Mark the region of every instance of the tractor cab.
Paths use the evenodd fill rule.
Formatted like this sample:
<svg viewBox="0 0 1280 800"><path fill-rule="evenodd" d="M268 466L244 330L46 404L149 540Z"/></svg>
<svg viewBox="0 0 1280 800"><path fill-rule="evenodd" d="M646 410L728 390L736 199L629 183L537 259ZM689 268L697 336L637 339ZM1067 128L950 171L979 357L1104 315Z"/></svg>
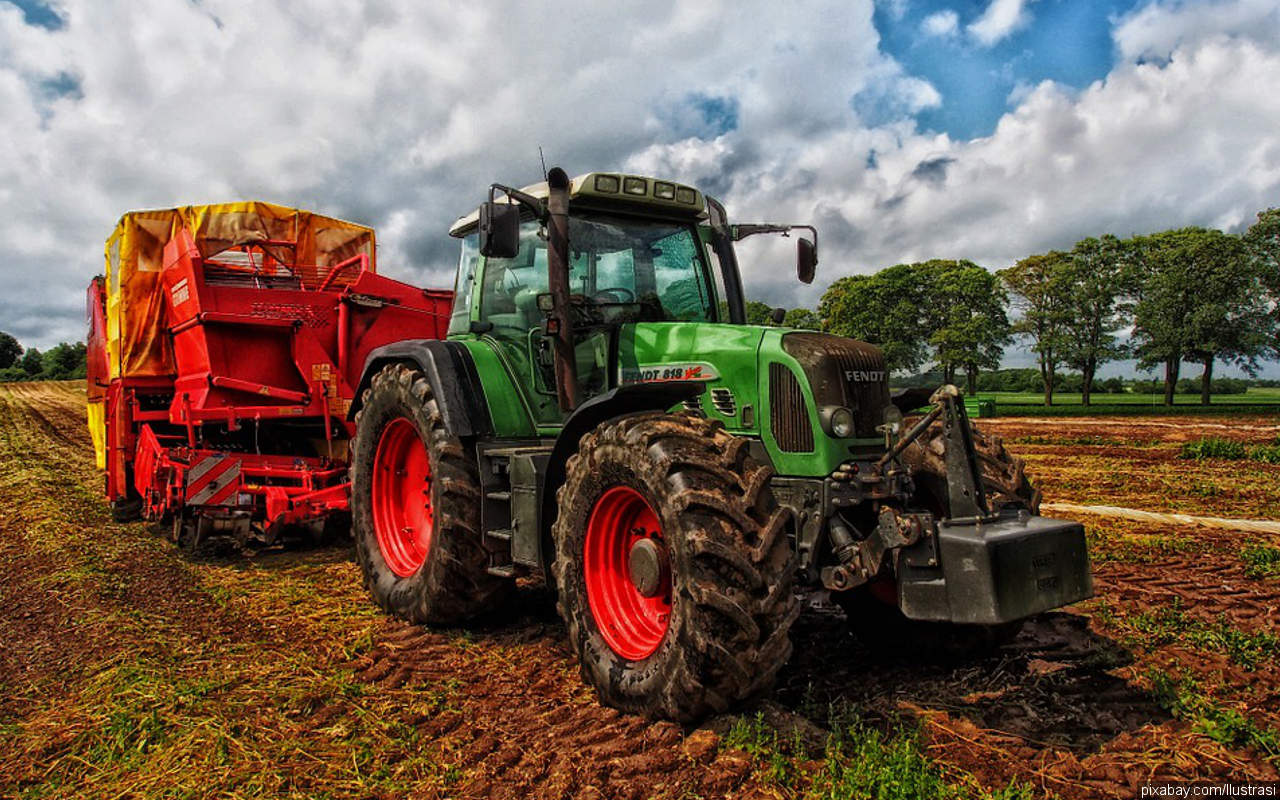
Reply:
<svg viewBox="0 0 1280 800"><path fill-rule="evenodd" d="M519 190L494 185L508 197L506 204L491 202L454 224L450 234L463 240L450 337L481 337L498 350L513 375L537 424L555 426L578 404L643 374L630 351L619 351L619 338L631 332L627 327L642 323L650 332L663 323L706 324L743 322L743 296L731 240L756 232L788 232L793 226L744 226L730 230L718 203L689 186L633 175L590 173L568 181L567 251L558 270L545 210L553 190L547 181ZM558 339L572 354L572 402L557 387L555 358ZM565 275L566 304L558 309L552 283L558 272ZM812 243L803 239L803 258L816 262ZM682 377L663 369L657 379Z"/></svg>

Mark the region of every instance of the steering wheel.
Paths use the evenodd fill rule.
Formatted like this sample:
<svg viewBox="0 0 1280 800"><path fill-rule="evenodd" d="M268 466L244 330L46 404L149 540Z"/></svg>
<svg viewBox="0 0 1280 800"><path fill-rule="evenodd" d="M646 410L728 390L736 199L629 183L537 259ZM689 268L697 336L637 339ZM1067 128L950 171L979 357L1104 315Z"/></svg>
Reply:
<svg viewBox="0 0 1280 800"><path fill-rule="evenodd" d="M629 289L622 287L613 287L615 288L602 289L597 291L593 298L600 302L609 302L632 303L636 302L637 296L635 292ZM601 296L612 296L612 299L608 300L600 301Z"/></svg>

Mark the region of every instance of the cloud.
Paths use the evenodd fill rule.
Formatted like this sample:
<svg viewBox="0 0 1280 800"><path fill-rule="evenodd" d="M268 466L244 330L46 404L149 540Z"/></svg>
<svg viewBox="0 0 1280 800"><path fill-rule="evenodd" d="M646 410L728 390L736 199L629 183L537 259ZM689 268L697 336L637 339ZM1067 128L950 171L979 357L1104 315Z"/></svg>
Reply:
<svg viewBox="0 0 1280 800"><path fill-rule="evenodd" d="M733 175L726 193L730 213L744 218L823 219L821 286L840 275L936 257L965 258L999 269L1028 254L1069 246L1085 236L1109 232L1123 236L1194 224L1239 231L1280 196L1280 95L1267 89L1280 81L1280 38L1264 44L1241 32L1223 31L1214 36L1185 40L1161 62L1121 61L1106 78L1078 91L1050 81L1020 88L991 136L965 141L917 129L910 119L839 131L809 142L801 155L773 158ZM775 302L816 301L821 289L797 290L788 277L767 267L788 256L783 244L771 245L744 241L742 255L749 282L757 293ZM694 179L713 171L715 163L731 157L739 139L732 135L714 143L684 143L678 163L660 157L666 146L656 146L636 163L657 169L684 168ZM816 177L803 192L789 190L787 179L802 170ZM1167 11L1144 19L1157 30L1168 28Z"/></svg>
<svg viewBox="0 0 1280 800"><path fill-rule="evenodd" d="M1121 57L1126 60L1165 60L1179 47L1189 47L1212 38L1224 36L1250 39L1264 46L1280 41L1280 6L1273 0L1210 0L1206 2L1161 2L1151 0L1144 5L1121 18L1113 31L1113 38Z"/></svg>
<svg viewBox="0 0 1280 800"><path fill-rule="evenodd" d="M927 36L942 38L953 36L958 32L959 24L958 14L954 10L945 9L929 15L922 20L920 27L921 32Z"/></svg>
<svg viewBox="0 0 1280 800"><path fill-rule="evenodd" d="M881 52L871 2L809 3L784 16L742 13L727 1L682 5L568 3L552 20L527 4L373 2L363 5L321 0L299 5L205 0L201 3L66 0L56 30L29 24L18 9L0 2L0 189L0 327L39 347L83 337L83 286L101 267L102 242L125 209L256 197L357 219L378 227L382 272L424 285L451 286L457 244L444 235L450 223L481 200L489 182L530 183L539 176L538 149L572 172L614 168L665 175L712 192L740 221L815 222L821 226L821 277L813 288L794 282L794 240L752 236L739 250L751 297L791 306L816 303L822 287L839 276L932 257L968 258L992 268L1105 231L1123 235L1199 223L1238 230L1280 196L1280 93L1280 37L1264 34L1271 18L1249 2L1216 4L1225 22L1204 33L1195 6L1153 4L1115 22L1117 64L1106 78L1076 91L1051 82L1020 86L991 136L963 141L917 127L913 116L944 101L935 87Z"/></svg>
<svg viewBox="0 0 1280 800"><path fill-rule="evenodd" d="M1026 8L1031 0L991 0L984 12L974 21L967 26L966 30L982 46L992 46L1027 24L1031 17Z"/></svg>
<svg viewBox="0 0 1280 800"><path fill-rule="evenodd" d="M906 14L909 7L909 0L876 0L876 5L881 7L890 18L895 21L900 21Z"/></svg>
<svg viewBox="0 0 1280 800"><path fill-rule="evenodd" d="M101 267L102 243L121 213L129 209L255 197L356 219L380 228L380 269L391 276L436 285L451 284L454 244L445 233L450 223L481 200L489 182L530 183L539 177L538 147L572 172L615 168L648 146L732 135L736 144L721 166L752 169L752 141L762 138L784 151L800 151L806 142L858 124L851 98L869 90L903 114L938 101L936 91L880 53L871 0L799 3L789 15L745 14L727 0L698 4L565 2L552 18L536 5L391 0L354 4L333 0L287 3L66 0L57 4L57 25L32 24L20 9L0 1L0 172L0 330L22 325L28 342L40 346L82 337L83 286ZM67 311L46 314L39 334L27 310L43 306L52 297Z"/></svg>

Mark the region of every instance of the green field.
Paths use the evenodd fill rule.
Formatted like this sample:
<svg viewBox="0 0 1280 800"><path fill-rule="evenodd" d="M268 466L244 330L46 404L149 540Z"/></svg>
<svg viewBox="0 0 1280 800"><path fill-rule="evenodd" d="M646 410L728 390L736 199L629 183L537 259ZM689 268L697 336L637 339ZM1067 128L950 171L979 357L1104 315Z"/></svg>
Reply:
<svg viewBox="0 0 1280 800"><path fill-rule="evenodd" d="M1251 388L1244 394L1217 395L1211 398L1211 407L1201 406L1199 395L1176 394L1174 408L1164 407L1162 394L1093 394L1091 406L1082 406L1080 393L1055 393L1053 407L1044 407L1042 394L1027 392L978 392L977 399L995 399L997 416L1050 415L1076 416L1089 415L1135 414L1219 414L1280 412L1280 388Z"/></svg>

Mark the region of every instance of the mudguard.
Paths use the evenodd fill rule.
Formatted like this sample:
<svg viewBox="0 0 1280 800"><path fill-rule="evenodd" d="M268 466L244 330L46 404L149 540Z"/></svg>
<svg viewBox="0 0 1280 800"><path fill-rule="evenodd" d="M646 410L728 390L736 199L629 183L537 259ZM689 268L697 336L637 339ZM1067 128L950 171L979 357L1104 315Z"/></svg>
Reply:
<svg viewBox="0 0 1280 800"><path fill-rule="evenodd" d="M373 376L388 364L399 362L412 363L422 370L439 405L444 422L449 431L460 437L482 436L492 433L490 417L479 377L469 351L460 343L434 339L421 339L396 342L371 351L366 359L348 418L352 419L361 406L364 390L369 387Z"/></svg>
<svg viewBox="0 0 1280 800"><path fill-rule="evenodd" d="M543 564L549 566L554 549L551 545L551 528L556 516L556 492L565 480L567 460L577 450L580 440L585 434L605 421L629 414L645 411L667 410L678 404L701 395L706 389L705 383L694 381L671 381L663 382L627 384L594 397L580 405L567 419L553 447L544 486L540 524L543 542Z"/></svg>

